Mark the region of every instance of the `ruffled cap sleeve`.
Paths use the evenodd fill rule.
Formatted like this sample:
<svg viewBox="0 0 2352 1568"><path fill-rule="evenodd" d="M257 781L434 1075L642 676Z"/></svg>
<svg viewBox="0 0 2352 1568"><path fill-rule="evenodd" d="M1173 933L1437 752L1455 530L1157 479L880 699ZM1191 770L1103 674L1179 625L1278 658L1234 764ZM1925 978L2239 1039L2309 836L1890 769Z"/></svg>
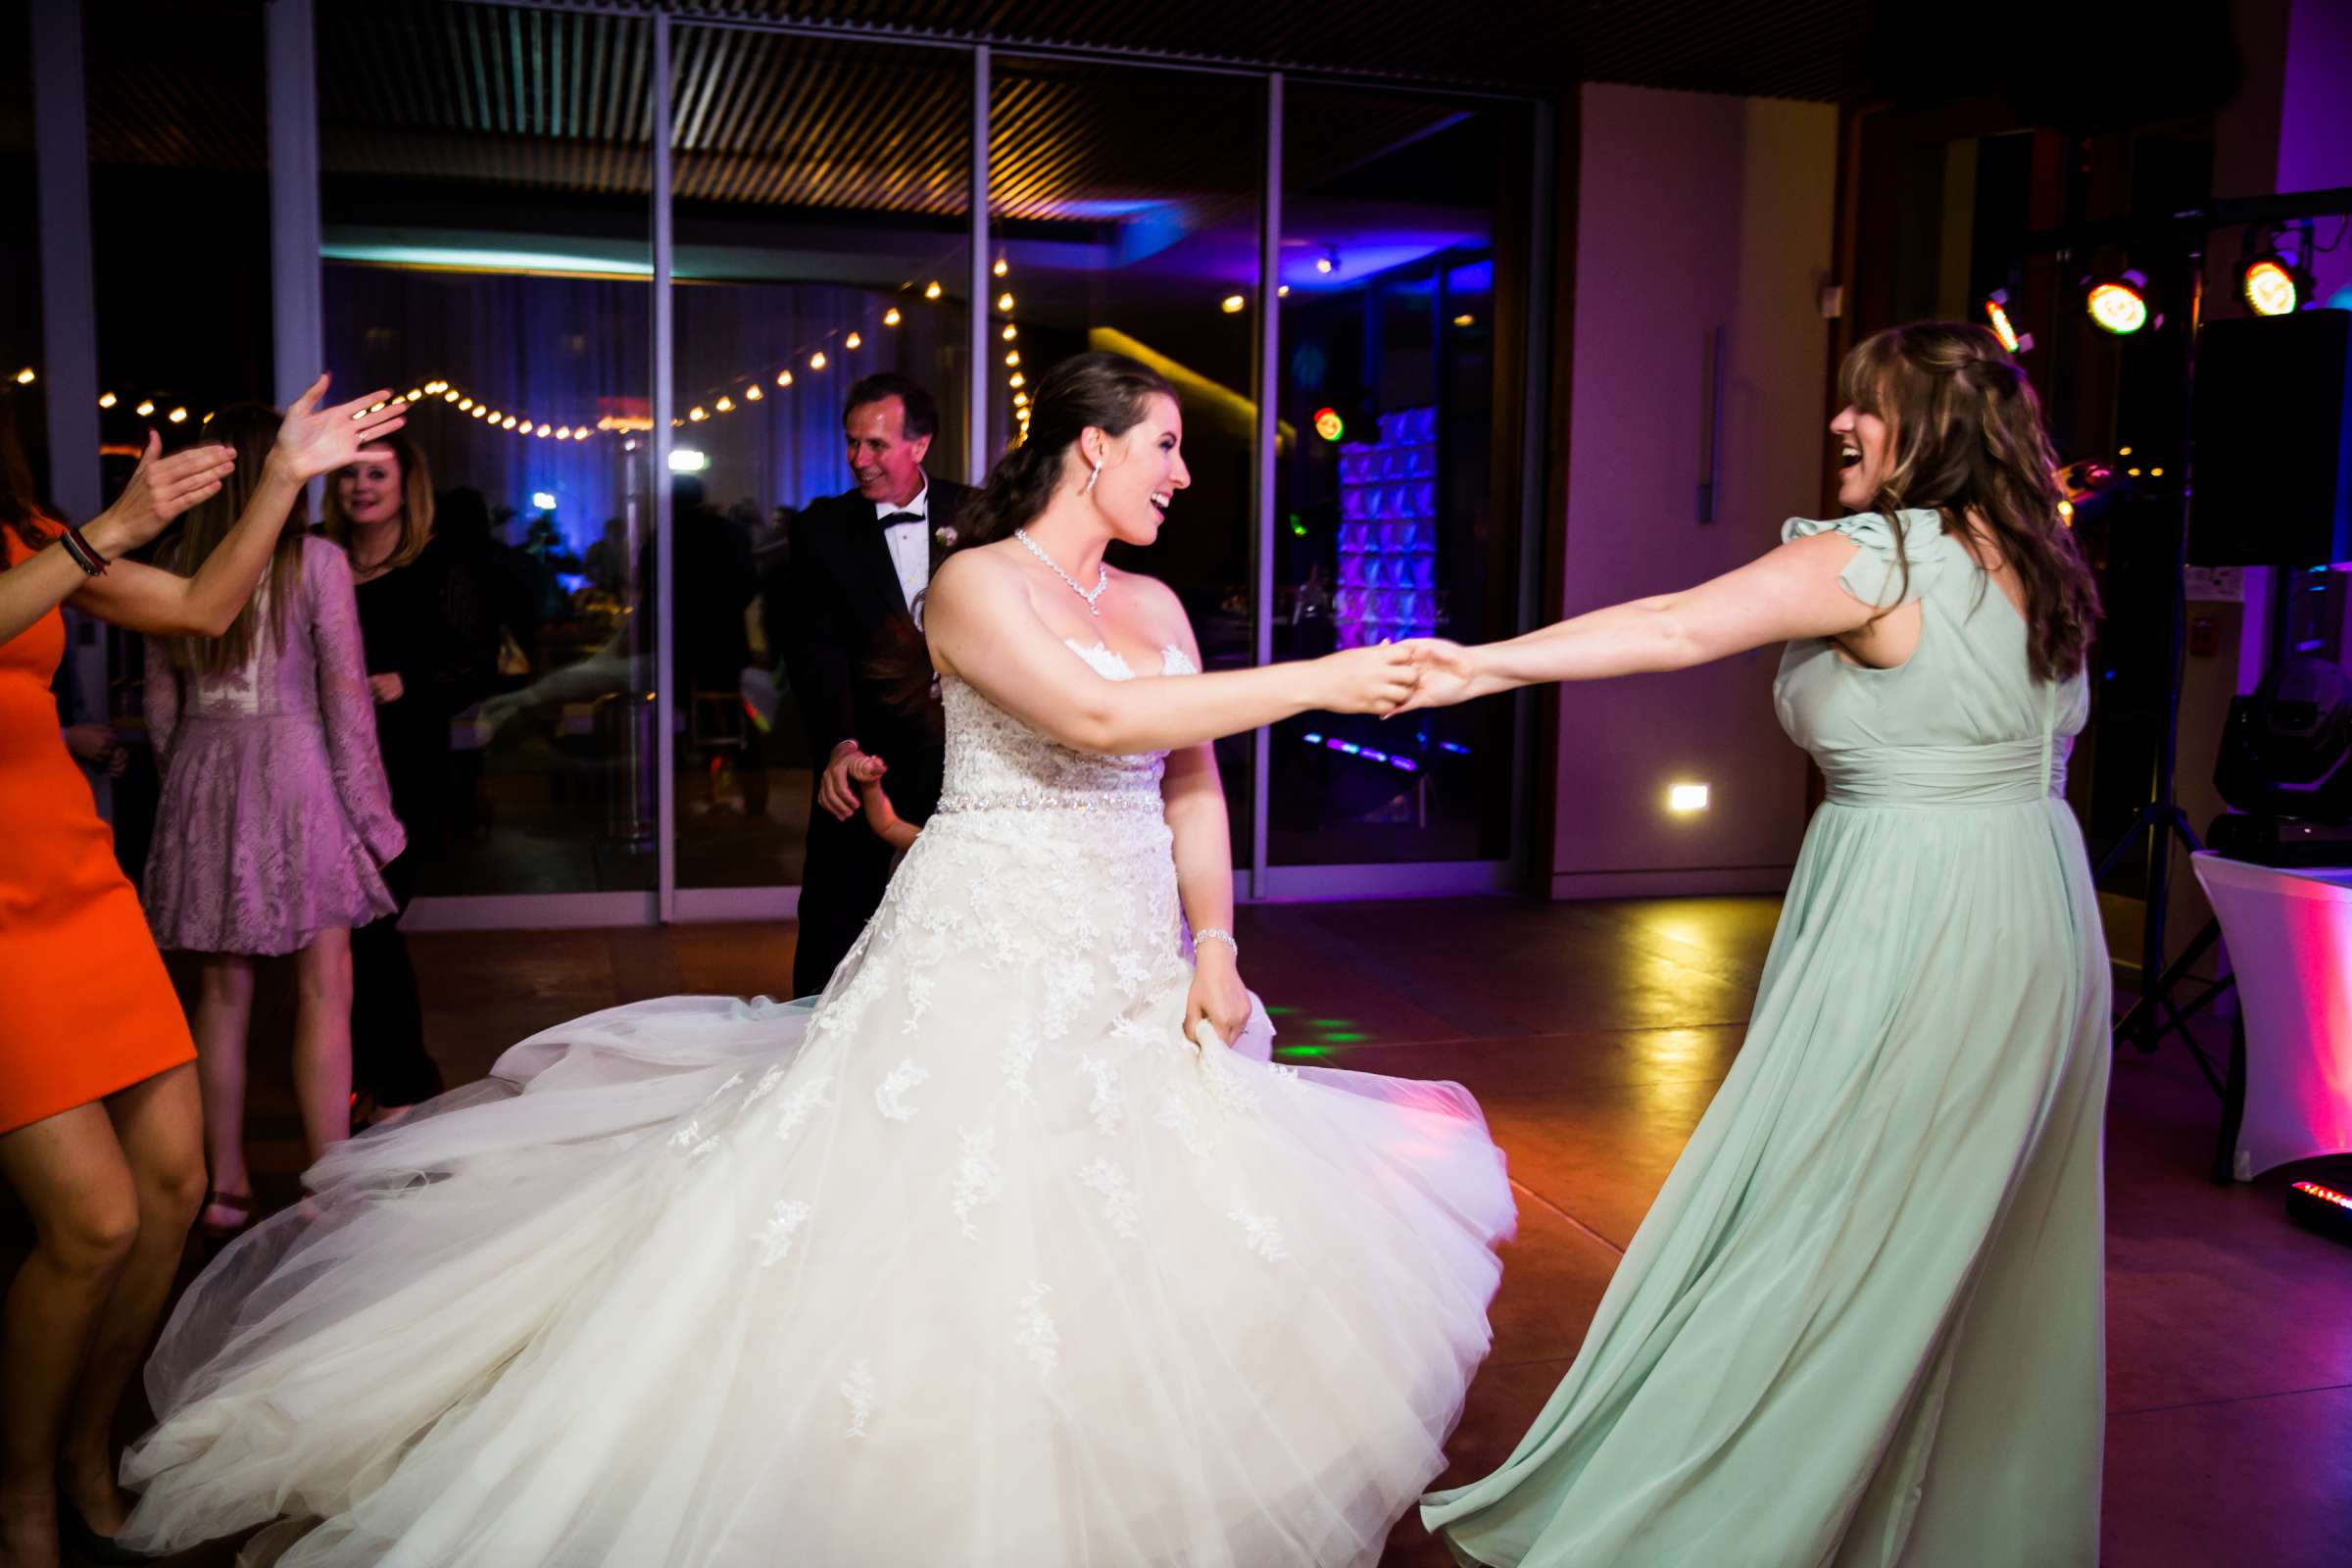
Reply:
<svg viewBox="0 0 2352 1568"><path fill-rule="evenodd" d="M1859 548L1839 576L1840 585L1857 600L1886 610L1921 599L1946 557L1939 544L1943 532L1941 516L1934 510L1906 510L1891 519L1881 514L1863 514L1825 520L1789 518L1782 530L1783 544L1824 533L1838 533L1852 540ZM1900 566L1906 556L1910 566L1907 585Z"/></svg>

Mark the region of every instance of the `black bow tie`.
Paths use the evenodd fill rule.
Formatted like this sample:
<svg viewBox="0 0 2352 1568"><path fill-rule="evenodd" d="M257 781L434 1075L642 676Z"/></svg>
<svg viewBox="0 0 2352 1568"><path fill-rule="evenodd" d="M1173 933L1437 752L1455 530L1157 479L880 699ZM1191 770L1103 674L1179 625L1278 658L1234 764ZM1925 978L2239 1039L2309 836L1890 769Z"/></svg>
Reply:
<svg viewBox="0 0 2352 1568"><path fill-rule="evenodd" d="M879 516L879 525L885 528L909 523L924 523L927 519L924 514L909 511L901 511L887 514Z"/></svg>

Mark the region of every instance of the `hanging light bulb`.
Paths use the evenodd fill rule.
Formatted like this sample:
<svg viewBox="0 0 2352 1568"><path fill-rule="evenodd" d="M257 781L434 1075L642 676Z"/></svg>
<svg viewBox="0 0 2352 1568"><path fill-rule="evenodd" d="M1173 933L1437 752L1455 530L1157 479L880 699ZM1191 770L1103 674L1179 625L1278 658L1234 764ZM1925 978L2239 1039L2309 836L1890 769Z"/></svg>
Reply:
<svg viewBox="0 0 2352 1568"><path fill-rule="evenodd" d="M761 400L765 394L756 382L747 386L745 397L747 401L757 402Z"/></svg>
<svg viewBox="0 0 2352 1568"><path fill-rule="evenodd" d="M853 352L862 347L862 339L860 333L851 332L845 340L845 348Z"/></svg>
<svg viewBox="0 0 2352 1568"><path fill-rule="evenodd" d="M509 416L500 422L502 428L509 431L515 430L517 423L516 417Z"/></svg>
<svg viewBox="0 0 2352 1568"><path fill-rule="evenodd" d="M893 327L900 325L903 319L902 313L894 307L886 311L883 320L886 326Z"/></svg>
<svg viewBox="0 0 2352 1568"><path fill-rule="evenodd" d="M1008 377L1008 385L1016 389L1025 386L1025 376L1022 372L1016 371Z"/></svg>
<svg viewBox="0 0 2352 1568"><path fill-rule="evenodd" d="M1003 327L1001 335L1003 340L1010 342L1017 338L1017 327L1012 323L1008 322Z"/></svg>
<svg viewBox="0 0 2352 1568"><path fill-rule="evenodd" d="M708 418L709 415L707 410L698 405L690 409L688 418L693 421L700 422Z"/></svg>
<svg viewBox="0 0 2352 1568"><path fill-rule="evenodd" d="M992 270L994 275L1001 278L1006 275L1009 270L1007 261L1001 257L994 264Z"/></svg>
<svg viewBox="0 0 2352 1568"><path fill-rule="evenodd" d="M924 292L924 297L928 300L935 301L941 298L943 293L942 285L936 281L929 283Z"/></svg>
<svg viewBox="0 0 2352 1568"><path fill-rule="evenodd" d="M37 379L36 373L32 368L26 367L18 372L15 378L18 385L31 385Z"/></svg>
<svg viewBox="0 0 2352 1568"><path fill-rule="evenodd" d="M479 408L469 396L459 400L458 406L461 412L467 412Z"/></svg>
<svg viewBox="0 0 2352 1568"><path fill-rule="evenodd" d="M721 414L731 413L734 409L735 405L731 397L722 395L716 402L715 407L717 412Z"/></svg>
<svg viewBox="0 0 2352 1568"><path fill-rule="evenodd" d="M808 367L812 371L822 371L826 367L828 362L825 354L820 351L809 356Z"/></svg>
<svg viewBox="0 0 2352 1568"><path fill-rule="evenodd" d="M1008 291L1000 295L996 303L997 310L1002 313L1010 314L1015 308L1014 296Z"/></svg>
<svg viewBox="0 0 2352 1568"><path fill-rule="evenodd" d="M103 410L110 410L117 406L118 400L117 395L110 391L103 394L98 401L98 406Z"/></svg>
<svg viewBox="0 0 2352 1568"><path fill-rule="evenodd" d="M776 385L780 388L790 388L794 383L794 376L792 371L786 369L779 372L776 378Z"/></svg>
<svg viewBox="0 0 2352 1568"><path fill-rule="evenodd" d="M1226 314L1238 314L1246 308L1247 301L1244 295L1238 293L1225 297L1221 302L1221 310Z"/></svg>
<svg viewBox="0 0 2352 1568"><path fill-rule="evenodd" d="M183 407L174 407L167 416L170 422L176 424L184 422L188 416L188 411Z"/></svg>
<svg viewBox="0 0 2352 1568"><path fill-rule="evenodd" d="M1007 352L1004 358L1004 364L1008 367L1016 367L1022 362L1018 350Z"/></svg>
<svg viewBox="0 0 2352 1568"><path fill-rule="evenodd" d="M142 400L135 408L134 413L141 417L151 416L155 412L156 406L152 400Z"/></svg>

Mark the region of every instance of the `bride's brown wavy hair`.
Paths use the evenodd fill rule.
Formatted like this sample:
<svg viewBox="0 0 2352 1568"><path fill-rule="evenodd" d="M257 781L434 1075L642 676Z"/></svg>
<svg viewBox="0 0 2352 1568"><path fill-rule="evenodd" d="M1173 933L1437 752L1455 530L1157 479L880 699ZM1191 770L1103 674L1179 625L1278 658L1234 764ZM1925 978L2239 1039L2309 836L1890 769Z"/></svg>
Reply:
<svg viewBox="0 0 2352 1568"><path fill-rule="evenodd" d="M1881 330L1849 351L1839 371L1839 395L1844 402L1886 422L1892 463L1868 508L1890 518L1907 508L1937 511L1946 533L1964 534L1972 515L1987 530L2024 588L2030 670L2039 680L2067 679L2082 669L2100 612L2096 584L2060 508L2065 500L2039 403L2024 372L1989 329L1963 322L1926 321ZM1900 564L1907 592L1909 563Z"/></svg>

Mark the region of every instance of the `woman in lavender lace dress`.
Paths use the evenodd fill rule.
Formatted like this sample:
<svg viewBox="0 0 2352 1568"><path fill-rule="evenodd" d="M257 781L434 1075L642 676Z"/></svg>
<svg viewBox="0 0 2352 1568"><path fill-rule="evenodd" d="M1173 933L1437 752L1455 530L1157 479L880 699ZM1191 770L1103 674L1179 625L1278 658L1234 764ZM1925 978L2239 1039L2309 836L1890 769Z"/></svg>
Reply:
<svg viewBox="0 0 2352 1568"><path fill-rule="evenodd" d="M224 638L148 643L145 712L165 780L145 884L149 920L160 947L203 954L194 1022L213 1189L201 1227L220 1236L250 1224L252 1201L242 1146L246 1047L256 956L296 956L295 1078L310 1159L349 1135L351 979L350 929L394 909L379 868L404 848L378 753L350 565L340 547L308 534L299 502L281 533L270 568ZM270 409L248 406L222 411L214 427L237 452L237 472L220 494L192 512L176 550L176 569L193 570L218 545L260 476L279 420Z"/></svg>

